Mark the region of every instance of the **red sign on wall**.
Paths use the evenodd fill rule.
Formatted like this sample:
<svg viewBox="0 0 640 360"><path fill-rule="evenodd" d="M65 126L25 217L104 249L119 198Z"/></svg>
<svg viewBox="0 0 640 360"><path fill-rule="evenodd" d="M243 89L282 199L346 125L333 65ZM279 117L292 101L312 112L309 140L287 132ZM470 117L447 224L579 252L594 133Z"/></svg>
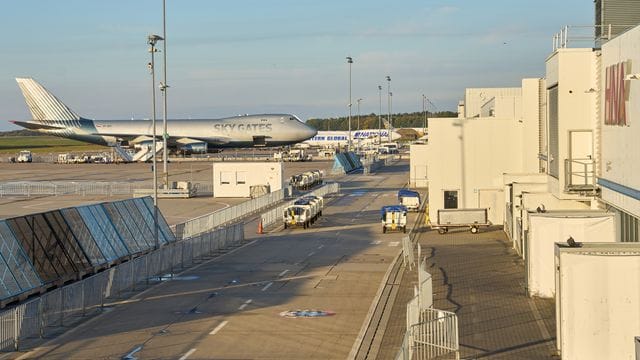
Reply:
<svg viewBox="0 0 640 360"><path fill-rule="evenodd" d="M627 119L625 99L626 99L625 82L626 62L620 62L620 63L608 66L605 71L605 81L606 85L605 96L604 123L607 125L614 125L623 126L627 125Z"/></svg>

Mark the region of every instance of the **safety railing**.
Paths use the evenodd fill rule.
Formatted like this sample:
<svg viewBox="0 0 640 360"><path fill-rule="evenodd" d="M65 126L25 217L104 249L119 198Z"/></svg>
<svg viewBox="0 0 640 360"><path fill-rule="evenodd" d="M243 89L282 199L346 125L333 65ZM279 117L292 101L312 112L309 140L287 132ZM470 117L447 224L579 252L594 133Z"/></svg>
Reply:
<svg viewBox="0 0 640 360"><path fill-rule="evenodd" d="M378 170L384 166L385 164L385 160L380 159L376 157L377 158L366 158L362 161L363 165L363 173L364 175L368 175Z"/></svg>
<svg viewBox="0 0 640 360"><path fill-rule="evenodd" d="M130 196L137 190L143 190L152 188L151 184L144 182L102 182L80 181L17 181L0 183L0 197L7 196L22 196L26 197L37 196L59 196L70 195L93 196ZM199 195L203 195L212 194L212 188L211 184L205 183L194 183L193 185Z"/></svg>
<svg viewBox="0 0 640 360"><path fill-rule="evenodd" d="M458 319L455 313L441 310L431 309L426 309L419 314L419 321L409 327L403 339L403 345L396 359L408 360L415 359L421 360L436 359L459 359Z"/></svg>
<svg viewBox="0 0 640 360"><path fill-rule="evenodd" d="M190 220L182 224L177 225L175 229L176 239L187 238L211 231L217 227L227 223L232 222L244 216L252 214L276 203L283 199L285 190L279 190L260 197L226 208Z"/></svg>
<svg viewBox="0 0 640 360"><path fill-rule="evenodd" d="M433 286L431 274L427 272L427 263L426 258L422 258L422 250L419 244L417 248L418 266L418 284L414 288L414 298L407 303L406 314L407 328L399 351L395 360L408 360L416 359L420 360L441 359L459 359L459 346L457 317L454 313L433 309ZM405 267L410 270L414 266L413 243L415 236L413 228L409 235L402 238L402 254Z"/></svg>
<svg viewBox="0 0 640 360"><path fill-rule="evenodd" d="M554 52L562 48L577 47L600 48L603 42L612 39L615 35L635 26L637 25L616 25L609 24L605 25L581 25L565 26L561 28L560 32L553 35L553 39L552 46Z"/></svg>
<svg viewBox="0 0 640 360"><path fill-rule="evenodd" d="M195 260L211 254L221 249L241 243L244 239L244 223L237 223L170 244L137 258L120 264L85 279L46 293L37 298L0 313L0 351L16 351L21 349L23 341L32 338L44 338L58 327L75 325L83 318L102 311L106 300L126 296L126 293L150 283L170 279L175 271L191 266Z"/></svg>
<svg viewBox="0 0 640 360"><path fill-rule="evenodd" d="M414 255L413 246L412 242L409 236L404 236L402 239L402 253L404 266L410 270L412 269L415 263Z"/></svg>
<svg viewBox="0 0 640 360"><path fill-rule="evenodd" d="M565 159L565 191L570 192L590 192L595 193L597 187L596 182L595 169L596 165L595 160L586 158L587 159Z"/></svg>

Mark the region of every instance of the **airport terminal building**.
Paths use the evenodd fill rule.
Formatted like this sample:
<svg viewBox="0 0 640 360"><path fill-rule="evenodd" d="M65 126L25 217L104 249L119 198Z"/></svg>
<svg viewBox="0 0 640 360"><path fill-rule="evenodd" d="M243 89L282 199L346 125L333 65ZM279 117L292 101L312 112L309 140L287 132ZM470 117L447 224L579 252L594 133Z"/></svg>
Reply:
<svg viewBox="0 0 640 360"><path fill-rule="evenodd" d="M546 59L546 75L542 78L523 79L519 88L488 88L466 89L458 118L430 119L428 145L412 145L410 185L428 187L429 211L432 222L438 210L450 208L487 208L492 224L503 224L505 232L525 264L528 296L556 298L557 350L565 359L631 358L634 353L634 336L640 336L640 322L628 320L639 318L640 253L637 244L640 240L640 129L637 124L640 119L640 26L626 27L608 26L603 18L616 14L604 14L616 4L596 0L598 25L589 47L578 41L578 29L566 26L554 38L552 51ZM618 7L626 9L640 8L636 3Z"/></svg>

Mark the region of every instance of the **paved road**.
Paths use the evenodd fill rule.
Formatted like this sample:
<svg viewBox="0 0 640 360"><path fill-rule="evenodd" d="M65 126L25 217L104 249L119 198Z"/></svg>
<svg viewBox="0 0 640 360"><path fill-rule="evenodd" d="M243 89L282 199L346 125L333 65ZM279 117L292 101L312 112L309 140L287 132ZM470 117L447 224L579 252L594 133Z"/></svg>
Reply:
<svg viewBox="0 0 640 360"><path fill-rule="evenodd" d="M373 176L351 175L343 185L342 195L333 199L320 221L310 229L290 229L265 235L255 235L255 223L248 223L246 230L248 244L180 275L183 280L174 280L151 288L128 303L115 306L106 313L53 340L25 357L55 359L119 359L130 354L131 358L152 359L248 359L345 359L350 352L385 273L400 249L401 233L381 234L379 219L379 206L396 203L395 193L406 181L408 166L403 164L387 167L384 172ZM323 317L292 318L281 316L282 312L305 309L329 311L336 314Z"/></svg>

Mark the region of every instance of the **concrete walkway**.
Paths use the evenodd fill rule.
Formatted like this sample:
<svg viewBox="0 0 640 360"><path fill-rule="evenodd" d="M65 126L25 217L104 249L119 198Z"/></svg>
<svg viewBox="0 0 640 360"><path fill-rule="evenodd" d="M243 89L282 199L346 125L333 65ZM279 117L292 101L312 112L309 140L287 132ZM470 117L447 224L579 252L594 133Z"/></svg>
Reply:
<svg viewBox="0 0 640 360"><path fill-rule="evenodd" d="M526 296L524 264L512 248L501 228L495 227L476 234L460 230L441 235L436 232L421 228L417 238L427 259L427 271L433 275L434 308L456 312L459 322L460 359L552 359L555 351L555 304L553 299L530 298ZM400 345L406 326L406 304L413 296L413 288L417 281L416 271L405 270L400 291L395 301L391 318L386 329L378 359L394 358Z"/></svg>

